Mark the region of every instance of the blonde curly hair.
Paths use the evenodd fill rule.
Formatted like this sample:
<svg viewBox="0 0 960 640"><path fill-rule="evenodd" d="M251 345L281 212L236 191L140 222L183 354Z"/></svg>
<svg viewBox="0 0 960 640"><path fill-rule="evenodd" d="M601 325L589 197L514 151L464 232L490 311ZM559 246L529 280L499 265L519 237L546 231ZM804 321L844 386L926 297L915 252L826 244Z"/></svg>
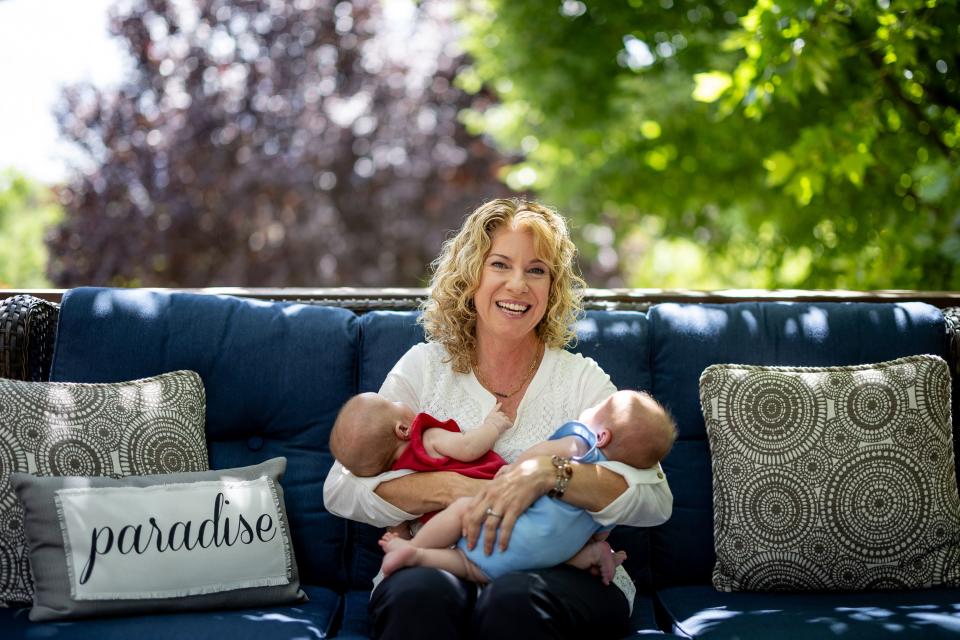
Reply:
<svg viewBox="0 0 960 640"><path fill-rule="evenodd" d="M442 344L450 355L454 371L465 374L473 368L476 348L476 310L472 301L479 285L484 262L491 248L493 232L503 225L532 230L536 255L548 265L551 281L546 313L536 328L537 337L549 348L563 348L575 339L573 324L581 309L585 282L574 270L575 245L570 239L566 220L554 210L538 203L512 198L494 200L484 203L469 215L458 232L443 244L440 254L431 265L433 271L429 296L421 306L420 322L423 326L428 340Z"/></svg>

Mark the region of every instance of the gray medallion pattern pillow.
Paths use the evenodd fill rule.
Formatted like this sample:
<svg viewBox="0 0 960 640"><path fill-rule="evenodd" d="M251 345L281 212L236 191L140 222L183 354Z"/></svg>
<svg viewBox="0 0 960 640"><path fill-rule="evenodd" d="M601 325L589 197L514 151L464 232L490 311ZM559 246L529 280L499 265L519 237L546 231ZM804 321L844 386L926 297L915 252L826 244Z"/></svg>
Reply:
<svg viewBox="0 0 960 640"><path fill-rule="evenodd" d="M9 482L9 473L20 472L50 476L125 476L208 470L205 430L205 392L199 375L191 371L177 371L141 380L108 384L29 382L0 379L0 602L30 604L33 591L23 525L23 509Z"/></svg>
<svg viewBox="0 0 960 640"><path fill-rule="evenodd" d="M720 591L909 589L960 583L960 509L955 472L950 411L950 378L947 364L937 356L918 355L873 365L846 367L802 368L712 365L700 377L700 393L712 457L716 561L712 583Z"/></svg>

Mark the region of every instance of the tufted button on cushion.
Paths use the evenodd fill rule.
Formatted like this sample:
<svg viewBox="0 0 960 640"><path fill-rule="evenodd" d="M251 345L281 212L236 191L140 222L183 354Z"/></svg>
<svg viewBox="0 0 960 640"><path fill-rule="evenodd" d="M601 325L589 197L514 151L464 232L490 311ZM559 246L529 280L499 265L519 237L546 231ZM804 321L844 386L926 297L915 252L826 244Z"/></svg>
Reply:
<svg viewBox="0 0 960 640"><path fill-rule="evenodd" d="M258 436L251 436L247 441L247 447L252 451L258 451L264 446L264 441L262 437Z"/></svg>

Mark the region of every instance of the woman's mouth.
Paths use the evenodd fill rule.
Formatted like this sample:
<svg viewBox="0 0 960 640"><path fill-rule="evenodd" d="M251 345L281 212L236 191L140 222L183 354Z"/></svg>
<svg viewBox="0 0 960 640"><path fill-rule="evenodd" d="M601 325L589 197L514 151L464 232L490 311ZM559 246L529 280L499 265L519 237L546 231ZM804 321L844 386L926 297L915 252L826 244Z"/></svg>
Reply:
<svg viewBox="0 0 960 640"><path fill-rule="evenodd" d="M528 304L513 302L506 302L504 301L495 303L497 307L508 315L516 317L522 316L526 312L533 306Z"/></svg>

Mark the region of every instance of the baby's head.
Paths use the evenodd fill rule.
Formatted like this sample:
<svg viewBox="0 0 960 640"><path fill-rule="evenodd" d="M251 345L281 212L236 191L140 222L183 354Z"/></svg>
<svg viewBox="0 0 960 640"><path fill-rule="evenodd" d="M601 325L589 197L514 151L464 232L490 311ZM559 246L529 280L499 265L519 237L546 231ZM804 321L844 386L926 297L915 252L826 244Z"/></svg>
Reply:
<svg viewBox="0 0 960 640"><path fill-rule="evenodd" d="M351 398L342 408L335 422L330 438L330 449L336 459L354 475L362 477L374 476L388 470L408 443L411 424L416 414L411 408L399 402L392 402L376 393L364 393Z"/></svg>
<svg viewBox="0 0 960 640"><path fill-rule="evenodd" d="M660 403L648 394L636 391L622 390L615 393L599 404L583 412L579 421L590 427L597 435L597 445L610 460L622 462L636 468L649 468L664 458L671 448L677 434L677 428L674 420Z"/></svg>

